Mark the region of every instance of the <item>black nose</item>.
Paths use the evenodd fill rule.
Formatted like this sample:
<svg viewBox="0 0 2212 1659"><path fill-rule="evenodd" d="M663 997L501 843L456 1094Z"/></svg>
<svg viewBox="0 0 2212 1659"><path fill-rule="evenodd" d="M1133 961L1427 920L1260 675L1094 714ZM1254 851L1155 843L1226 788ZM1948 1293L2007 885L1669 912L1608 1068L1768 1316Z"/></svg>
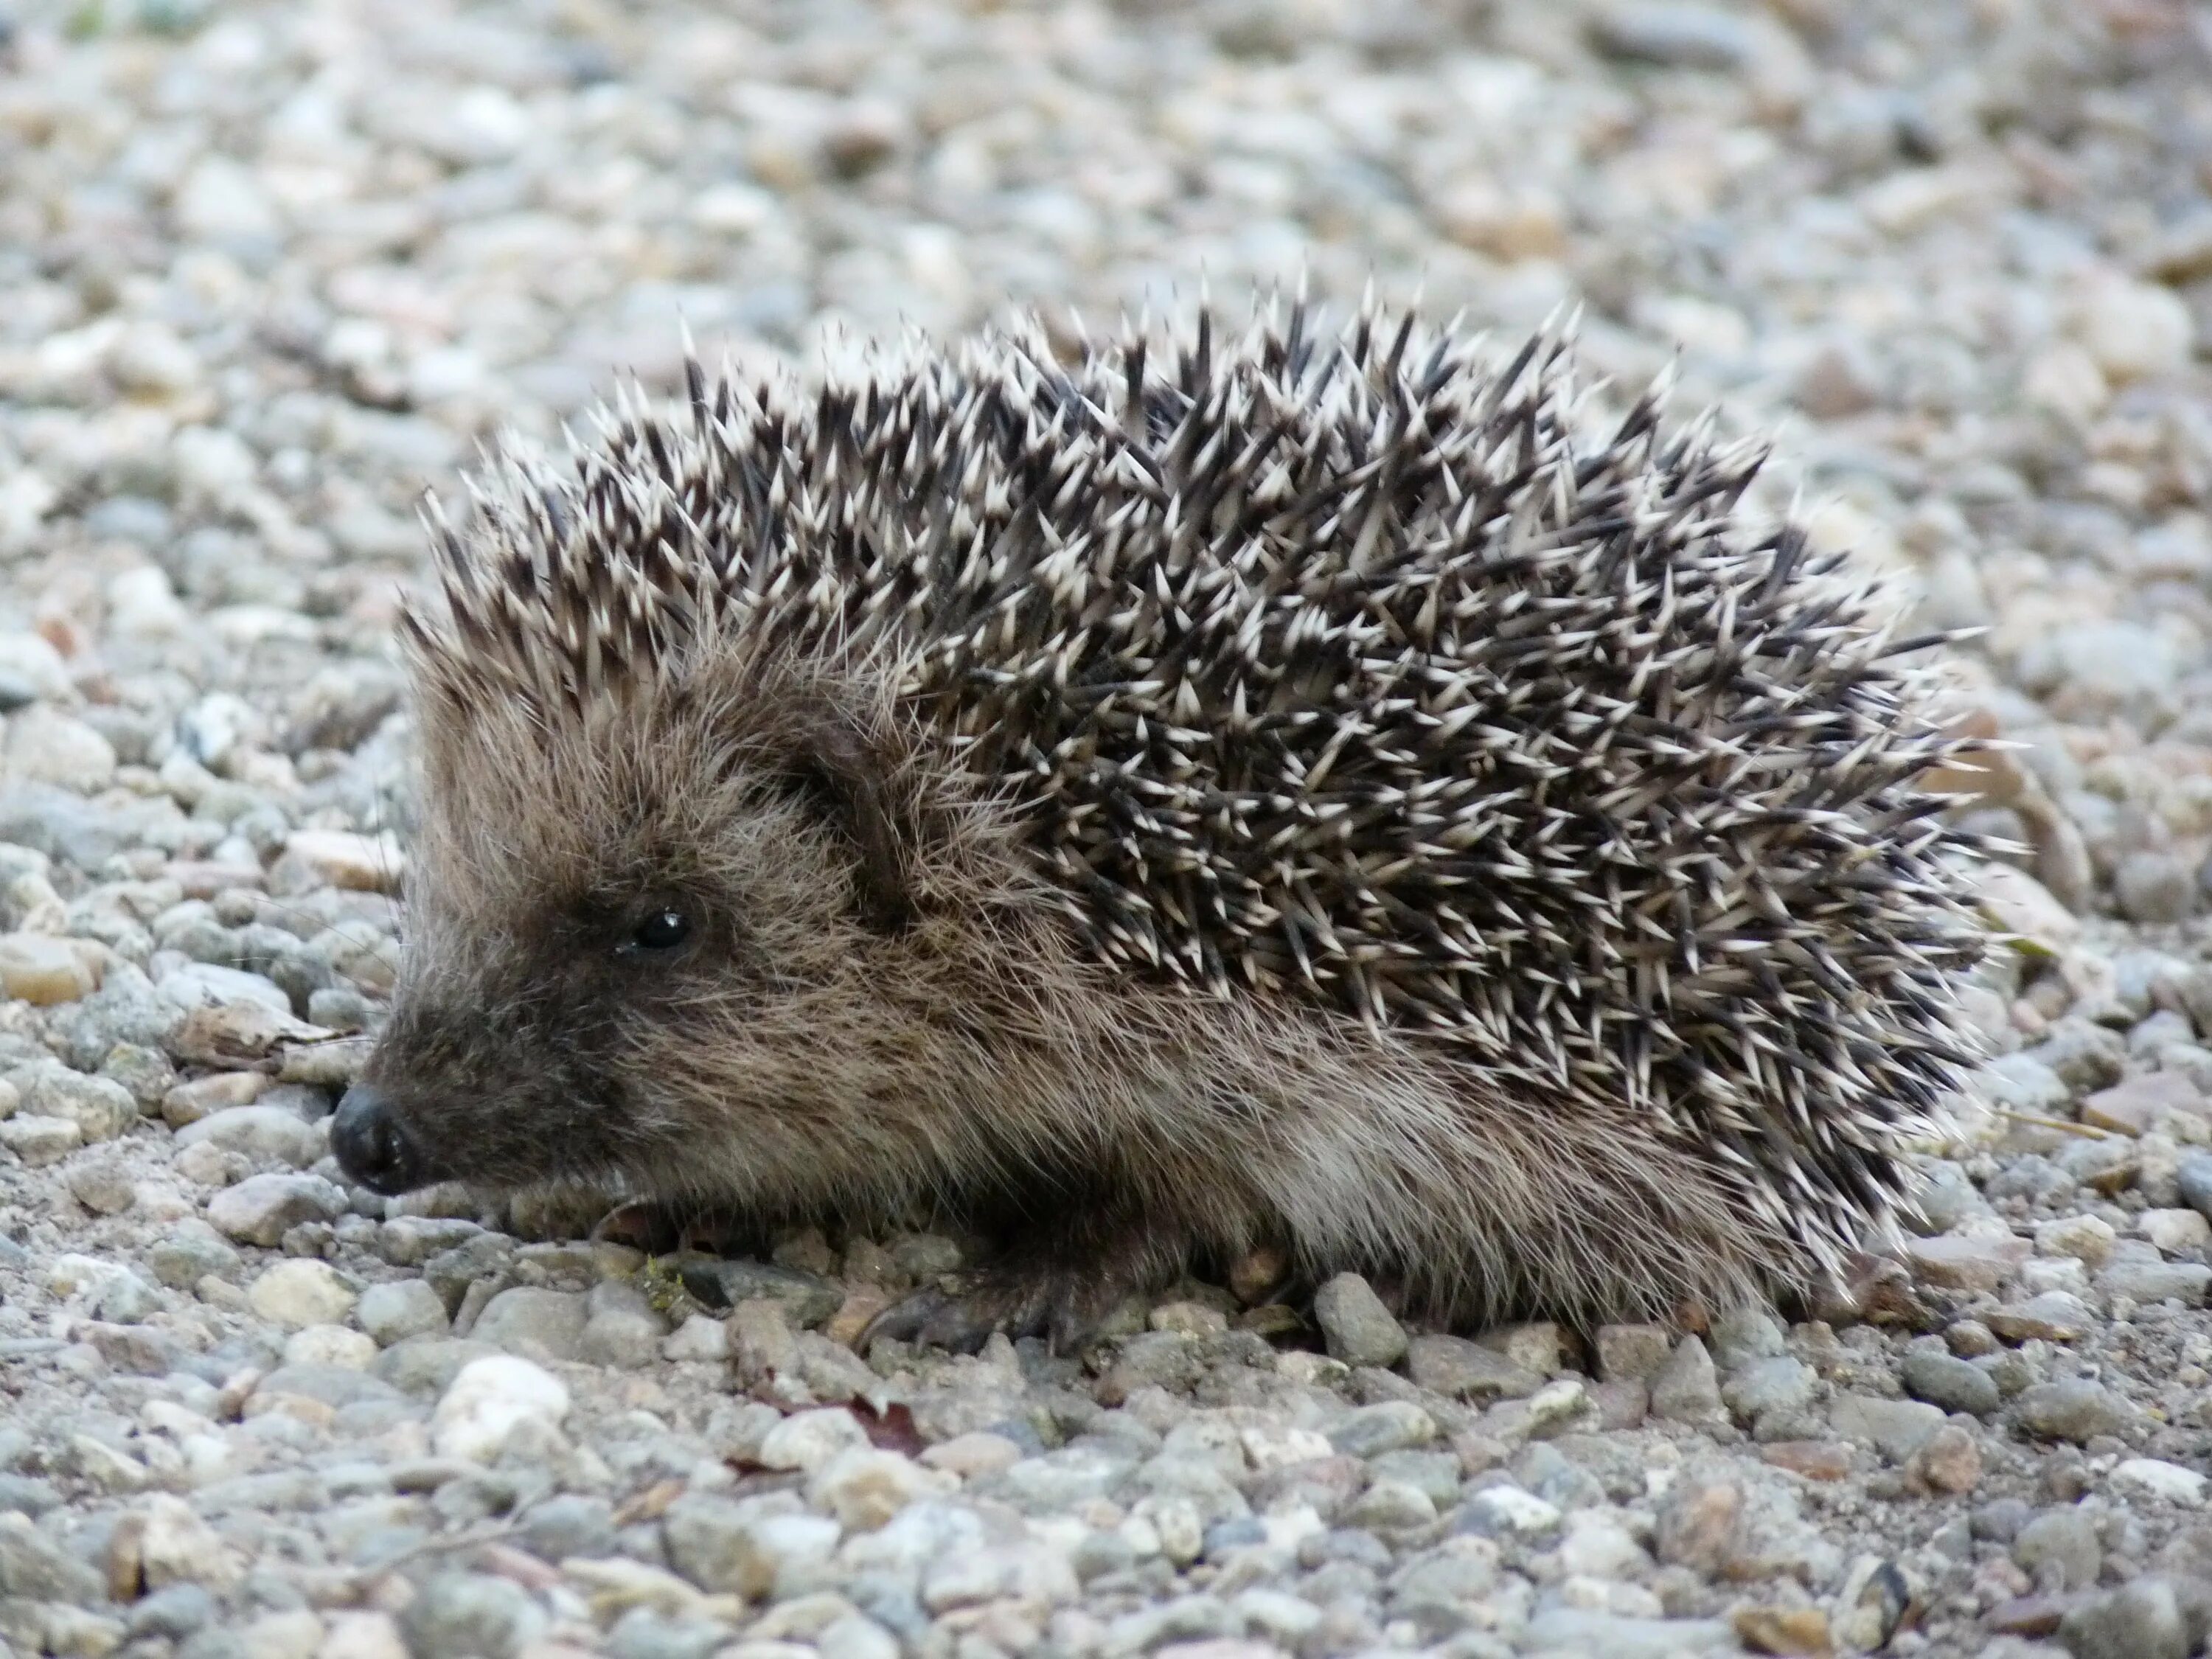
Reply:
<svg viewBox="0 0 2212 1659"><path fill-rule="evenodd" d="M403 1129L386 1097L369 1085L357 1083L348 1089L339 1104L332 1123L331 1146L345 1176L355 1183L386 1195L398 1194L422 1183L424 1164L416 1146Z"/></svg>

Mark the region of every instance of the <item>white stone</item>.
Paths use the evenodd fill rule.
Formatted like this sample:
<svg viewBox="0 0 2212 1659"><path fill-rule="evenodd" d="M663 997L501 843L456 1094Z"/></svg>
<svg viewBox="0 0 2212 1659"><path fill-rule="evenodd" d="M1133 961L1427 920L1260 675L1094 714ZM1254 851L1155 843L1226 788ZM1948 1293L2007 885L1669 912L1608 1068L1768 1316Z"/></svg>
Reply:
<svg viewBox="0 0 2212 1659"><path fill-rule="evenodd" d="M565 1385L542 1367L516 1356L497 1355L476 1359L463 1368L447 1389L432 1417L433 1445L438 1455L477 1462L492 1461L518 1432L529 1427L557 1431L570 1407L570 1395Z"/></svg>
<svg viewBox="0 0 2212 1659"><path fill-rule="evenodd" d="M356 1291L329 1263L313 1258L290 1258L270 1267L254 1282L248 1292L249 1305L263 1317L293 1330L341 1322L351 1310L356 1299Z"/></svg>
<svg viewBox="0 0 2212 1659"><path fill-rule="evenodd" d="M374 836L324 830L299 830L287 837L283 858L301 867L316 883L352 890L397 892L404 877L404 854L396 836L387 834Z"/></svg>
<svg viewBox="0 0 2212 1659"><path fill-rule="evenodd" d="M171 970L156 982L162 995L185 1012L244 1001L258 1003L289 1018L293 1009L289 995L263 975L213 963L190 962Z"/></svg>
<svg viewBox="0 0 2212 1659"><path fill-rule="evenodd" d="M195 238L209 240L256 239L275 235L281 223L265 191L252 172L239 161L215 153L201 159L185 177L173 202L173 211L180 229Z"/></svg>
<svg viewBox="0 0 2212 1659"><path fill-rule="evenodd" d="M145 1519L137 1547L146 1589L154 1591L176 1583L193 1583L218 1592L235 1583L242 1575L242 1566L234 1552L182 1498L161 1492L146 1498L140 1510Z"/></svg>
<svg viewBox="0 0 2212 1659"><path fill-rule="evenodd" d="M106 592L110 630L127 637L142 638L178 635L191 627L191 613L177 597L167 574L157 567L146 566L120 574L109 581Z"/></svg>
<svg viewBox="0 0 2212 1659"><path fill-rule="evenodd" d="M2038 1255L2044 1257L2072 1257L2094 1268L2109 1261L2118 1237L2114 1229L2097 1216L2076 1215L2040 1224L2036 1229L2035 1242Z"/></svg>
<svg viewBox="0 0 2212 1659"><path fill-rule="evenodd" d="M380 1613L337 1612L328 1615L327 1629L316 1659L409 1659L408 1649L395 1620L390 1615Z"/></svg>
<svg viewBox="0 0 2212 1659"><path fill-rule="evenodd" d="M758 1461L767 1468L802 1471L811 1474L825 1465L841 1451L869 1445L865 1430L852 1413L841 1407L799 1412L785 1419L763 1439Z"/></svg>
<svg viewBox="0 0 2212 1659"><path fill-rule="evenodd" d="M672 1361L697 1361L717 1363L727 1358L729 1352L727 1332L723 1322L702 1314L687 1316L684 1323L662 1341L662 1357Z"/></svg>
<svg viewBox="0 0 2212 1659"><path fill-rule="evenodd" d="M38 696L60 699L71 695L72 684L65 659L43 635L27 630L0 630L0 663L5 663L13 675L26 683Z"/></svg>
<svg viewBox="0 0 2212 1659"><path fill-rule="evenodd" d="M2212 1221L2193 1208L2148 1209L2136 1219L2139 1234L2163 1253L2172 1255L2212 1245Z"/></svg>
<svg viewBox="0 0 2212 1659"><path fill-rule="evenodd" d="M949 1492L958 1485L953 1476L925 1468L898 1452L860 1444L838 1450L814 1471L807 1490L810 1503L831 1513L848 1531L870 1531L885 1524L900 1510L921 1498Z"/></svg>
<svg viewBox="0 0 2212 1659"><path fill-rule="evenodd" d="M82 793L96 793L112 781L118 763L117 755L106 738L88 724L41 704L34 704L10 716L7 723L3 769L11 779L48 783Z"/></svg>
<svg viewBox="0 0 2212 1659"><path fill-rule="evenodd" d="M1500 1486L1481 1489L1468 1500L1468 1508L1483 1513L1498 1529L1528 1534L1539 1534L1551 1530L1559 1525L1562 1512L1555 1504L1516 1487Z"/></svg>
<svg viewBox="0 0 2212 1659"><path fill-rule="evenodd" d="M2185 1507L2197 1507L2204 1501L2208 1485L2207 1476L2186 1468L2159 1459L2140 1457L2124 1460L2112 1470L2111 1483L2122 1495L2157 1498Z"/></svg>
<svg viewBox="0 0 2212 1659"><path fill-rule="evenodd" d="M1279 1424L1256 1424L1241 1429L1238 1437L1243 1451L1255 1471L1264 1471L1332 1456L1334 1449L1327 1438L1316 1431Z"/></svg>
<svg viewBox="0 0 2212 1659"><path fill-rule="evenodd" d="M2178 374L2188 368L2194 344L2194 322L2186 303L2169 289L2106 274L2087 282L2074 297L2069 320L2070 330L2109 380L2118 386L2142 379Z"/></svg>
<svg viewBox="0 0 2212 1659"><path fill-rule="evenodd" d="M336 1323L322 1323L301 1327L285 1342L283 1361L288 1364L313 1364L353 1370L366 1370L379 1352L376 1341L368 1334Z"/></svg>
<svg viewBox="0 0 2212 1659"><path fill-rule="evenodd" d="M1569 1572L1609 1579L1628 1577L1650 1566L1650 1556L1618 1520L1601 1510L1578 1510L1566 1516L1566 1531L1558 1548L1562 1565Z"/></svg>
<svg viewBox="0 0 2212 1659"><path fill-rule="evenodd" d="M0 1122L0 1145L14 1154L26 1167L39 1168L54 1164L83 1144L83 1133L77 1124L67 1119L21 1113Z"/></svg>

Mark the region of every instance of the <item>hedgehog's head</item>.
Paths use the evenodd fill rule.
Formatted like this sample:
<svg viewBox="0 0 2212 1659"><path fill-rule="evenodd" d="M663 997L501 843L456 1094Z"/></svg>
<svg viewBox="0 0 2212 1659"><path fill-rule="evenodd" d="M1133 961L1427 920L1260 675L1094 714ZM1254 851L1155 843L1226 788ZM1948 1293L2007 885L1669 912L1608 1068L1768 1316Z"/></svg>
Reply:
<svg viewBox="0 0 2212 1659"><path fill-rule="evenodd" d="M416 631L416 709L422 770L419 832L408 873L408 945L388 1021L334 1122L333 1147L350 1179L386 1194L453 1178L497 1188L622 1176L637 1191L785 1202L836 1182L847 1152L882 1141L881 1098L921 1048L947 937L914 869L927 832L912 735L893 720L881 678L761 656L735 642L582 691L508 673L509 659L452 628Z"/></svg>

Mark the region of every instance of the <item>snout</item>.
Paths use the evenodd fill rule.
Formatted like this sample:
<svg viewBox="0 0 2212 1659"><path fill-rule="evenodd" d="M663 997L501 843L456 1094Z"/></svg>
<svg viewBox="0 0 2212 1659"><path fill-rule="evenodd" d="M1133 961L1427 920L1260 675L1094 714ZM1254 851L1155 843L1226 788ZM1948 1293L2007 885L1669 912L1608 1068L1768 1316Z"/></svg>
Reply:
<svg viewBox="0 0 2212 1659"><path fill-rule="evenodd" d="M339 1104L331 1127L331 1146L349 1181L385 1195L397 1195L428 1183L432 1178L422 1151L403 1127L386 1097L371 1085L357 1083L348 1089Z"/></svg>

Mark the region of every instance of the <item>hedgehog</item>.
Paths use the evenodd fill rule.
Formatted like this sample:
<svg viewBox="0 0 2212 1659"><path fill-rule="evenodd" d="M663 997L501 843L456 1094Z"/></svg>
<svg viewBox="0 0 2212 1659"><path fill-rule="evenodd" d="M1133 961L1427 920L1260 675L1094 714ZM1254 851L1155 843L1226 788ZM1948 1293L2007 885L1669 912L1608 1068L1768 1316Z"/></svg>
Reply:
<svg viewBox="0 0 2212 1659"><path fill-rule="evenodd" d="M887 1310L876 1333L959 1346L998 1331L1075 1342L1129 1297L1237 1261L1278 1261L1287 1285L1361 1272L1411 1315L1466 1327L1520 1316L1593 1322L1807 1293L1894 1228L1923 1140L1974 1056L1956 992L1978 958L1970 845L1929 776L1973 761L1939 720L1940 638L1897 638L1873 591L1788 514L1759 528L1743 500L1765 452L1666 418L1663 380L1607 429L1565 326L1547 326L1515 353L1370 306L1332 327L1301 302L1218 339L1212 318L1064 347L1030 324L942 349L898 345L812 381L691 368L667 407L629 387L557 463L507 447L489 461L459 528L433 507L434 579L401 616L421 772L405 954L386 1019L333 1125L346 1176L383 1194L456 1178L495 1191L578 1188L777 1227L953 1226L988 1249Z"/></svg>

